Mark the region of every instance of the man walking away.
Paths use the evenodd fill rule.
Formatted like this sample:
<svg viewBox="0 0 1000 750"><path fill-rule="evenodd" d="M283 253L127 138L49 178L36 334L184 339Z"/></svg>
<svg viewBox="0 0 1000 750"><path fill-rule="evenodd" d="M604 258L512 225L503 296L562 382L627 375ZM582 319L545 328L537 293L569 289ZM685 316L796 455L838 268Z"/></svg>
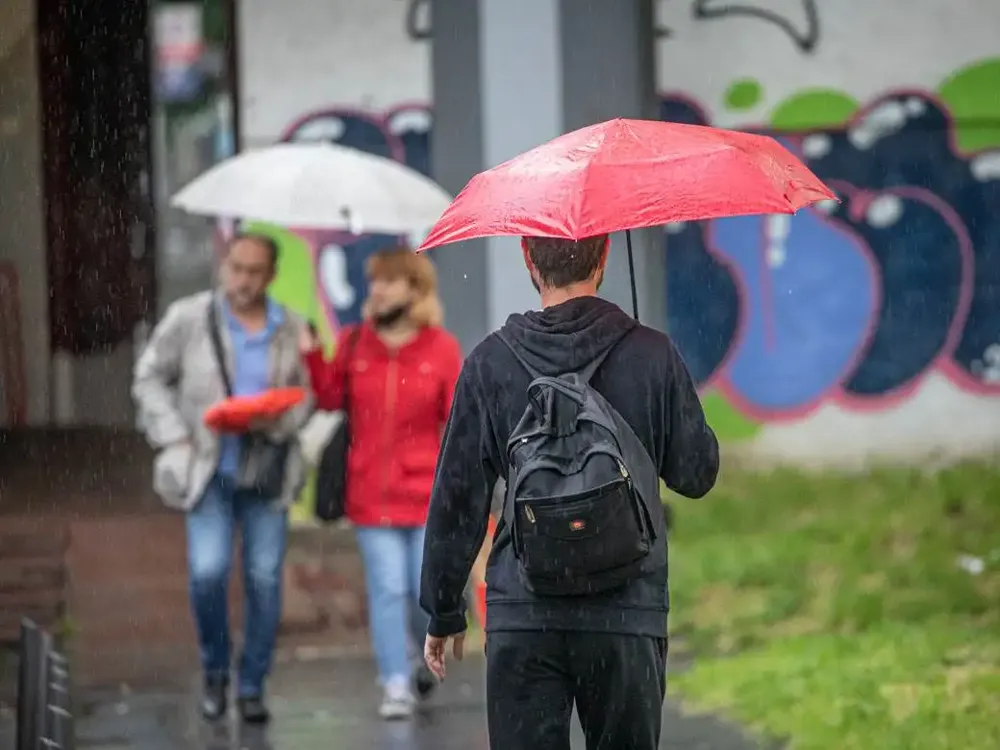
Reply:
<svg viewBox="0 0 1000 750"><path fill-rule="evenodd" d="M502 329L486 338L467 358L459 378L434 485L426 530L421 604L432 615L425 651L429 667L443 677L446 643L453 637L455 656L460 657L466 622L463 588L486 532L491 490L498 475L507 479L507 491L488 569L487 693L490 740L493 750L568 750L571 710L576 705L590 750L652 750L658 746L665 684L668 598L666 528L657 477L674 491L695 499L713 488L719 467L718 445L681 358L667 336L637 323L613 304L597 297L607 260L607 235L574 242L547 238L523 238L524 259L544 309L510 317Z"/></svg>
<svg viewBox="0 0 1000 750"><path fill-rule="evenodd" d="M229 396L252 396L273 387L308 386L308 378L299 356L298 341L301 326L288 311L267 297L266 290L275 276L278 248L270 237L243 233L229 243L222 267L222 287L216 292L204 292L175 302L167 311L136 366L133 393L148 440L159 452L154 465L154 487L167 506L186 512L187 553L191 600L205 677L202 713L212 721L226 712L230 667L230 643L227 598L236 527L241 529L245 599L244 640L236 693L242 719L256 724L270 718L264 700L264 682L270 668L281 612L281 583L287 531L287 509L303 486L303 466L295 435L311 412L308 401L277 419L255 424L247 434L215 434L204 425L204 411Z"/></svg>

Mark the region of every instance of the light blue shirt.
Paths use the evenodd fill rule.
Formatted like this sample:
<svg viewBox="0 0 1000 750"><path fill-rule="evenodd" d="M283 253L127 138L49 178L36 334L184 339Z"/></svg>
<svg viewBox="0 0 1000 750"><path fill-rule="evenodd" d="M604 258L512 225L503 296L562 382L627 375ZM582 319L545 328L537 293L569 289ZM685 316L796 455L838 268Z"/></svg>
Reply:
<svg viewBox="0 0 1000 750"><path fill-rule="evenodd" d="M232 387L234 396L254 396L270 388L270 344L277 329L284 321L284 311L281 306L268 299L265 327L257 332L250 332L235 318L227 302L223 301L222 307L224 323L227 327L232 344L233 358ZM235 435L226 435L221 439L219 473L226 476L235 476L239 466L241 447L241 438Z"/></svg>

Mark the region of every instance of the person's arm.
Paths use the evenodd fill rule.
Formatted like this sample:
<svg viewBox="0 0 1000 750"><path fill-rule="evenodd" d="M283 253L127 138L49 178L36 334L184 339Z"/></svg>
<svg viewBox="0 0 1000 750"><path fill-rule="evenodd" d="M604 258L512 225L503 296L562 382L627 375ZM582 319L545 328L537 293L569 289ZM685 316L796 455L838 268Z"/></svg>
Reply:
<svg viewBox="0 0 1000 750"><path fill-rule="evenodd" d="M670 342L667 395L664 405L667 437L660 474L668 488L679 494L689 498L700 498L709 492L715 484L719 469L719 446L716 436L707 423L702 406L691 377L680 355Z"/></svg>
<svg viewBox="0 0 1000 750"><path fill-rule="evenodd" d="M307 422L315 410L315 401L311 387L308 369L302 358L296 356L296 365L286 384L289 387L303 387L307 393L307 397L300 403L280 416L267 430L268 437L274 442L284 442L295 436Z"/></svg>
<svg viewBox="0 0 1000 750"><path fill-rule="evenodd" d="M426 527L421 578L420 605L430 615L429 636L445 637L464 632L467 627L465 590L472 567L487 532L492 488L496 482L499 462L494 450L489 419L473 388L468 361L458 379L434 481Z"/></svg>
<svg viewBox="0 0 1000 750"><path fill-rule="evenodd" d="M190 440L191 431L177 407L177 395L176 390L181 371L181 363L188 329L181 303L173 303L154 329L151 337L136 364L133 375L132 394L138 411L139 423L150 445L156 449L160 449Z"/></svg>
<svg viewBox="0 0 1000 750"><path fill-rule="evenodd" d="M337 411L343 408L345 380L349 354L347 350L353 348L354 338L357 334L356 330L352 327L343 330L335 348L333 359L328 361L324 357L322 347L316 345L309 351L303 353L303 360L306 367L306 373L315 397L315 408L327 411Z"/></svg>

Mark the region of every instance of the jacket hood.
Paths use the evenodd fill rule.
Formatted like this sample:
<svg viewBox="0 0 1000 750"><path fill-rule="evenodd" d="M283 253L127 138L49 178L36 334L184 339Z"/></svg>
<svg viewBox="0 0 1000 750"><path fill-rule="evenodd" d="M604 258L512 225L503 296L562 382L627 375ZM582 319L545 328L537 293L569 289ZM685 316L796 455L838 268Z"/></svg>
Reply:
<svg viewBox="0 0 1000 750"><path fill-rule="evenodd" d="M541 375L552 376L579 371L616 345L638 323L615 304L597 297L581 297L538 311L511 315L501 329L504 335L516 345L519 355Z"/></svg>

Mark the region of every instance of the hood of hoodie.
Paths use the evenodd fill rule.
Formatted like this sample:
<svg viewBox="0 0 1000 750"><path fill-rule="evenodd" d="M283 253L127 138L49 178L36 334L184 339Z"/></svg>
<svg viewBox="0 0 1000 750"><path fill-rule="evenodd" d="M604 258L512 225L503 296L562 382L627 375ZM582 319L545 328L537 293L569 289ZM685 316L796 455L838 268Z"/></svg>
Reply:
<svg viewBox="0 0 1000 750"><path fill-rule="evenodd" d="M507 338L514 342L525 361L542 375L553 376L581 370L618 343L638 323L616 305L598 297L581 297L538 311L510 315L502 329Z"/></svg>

